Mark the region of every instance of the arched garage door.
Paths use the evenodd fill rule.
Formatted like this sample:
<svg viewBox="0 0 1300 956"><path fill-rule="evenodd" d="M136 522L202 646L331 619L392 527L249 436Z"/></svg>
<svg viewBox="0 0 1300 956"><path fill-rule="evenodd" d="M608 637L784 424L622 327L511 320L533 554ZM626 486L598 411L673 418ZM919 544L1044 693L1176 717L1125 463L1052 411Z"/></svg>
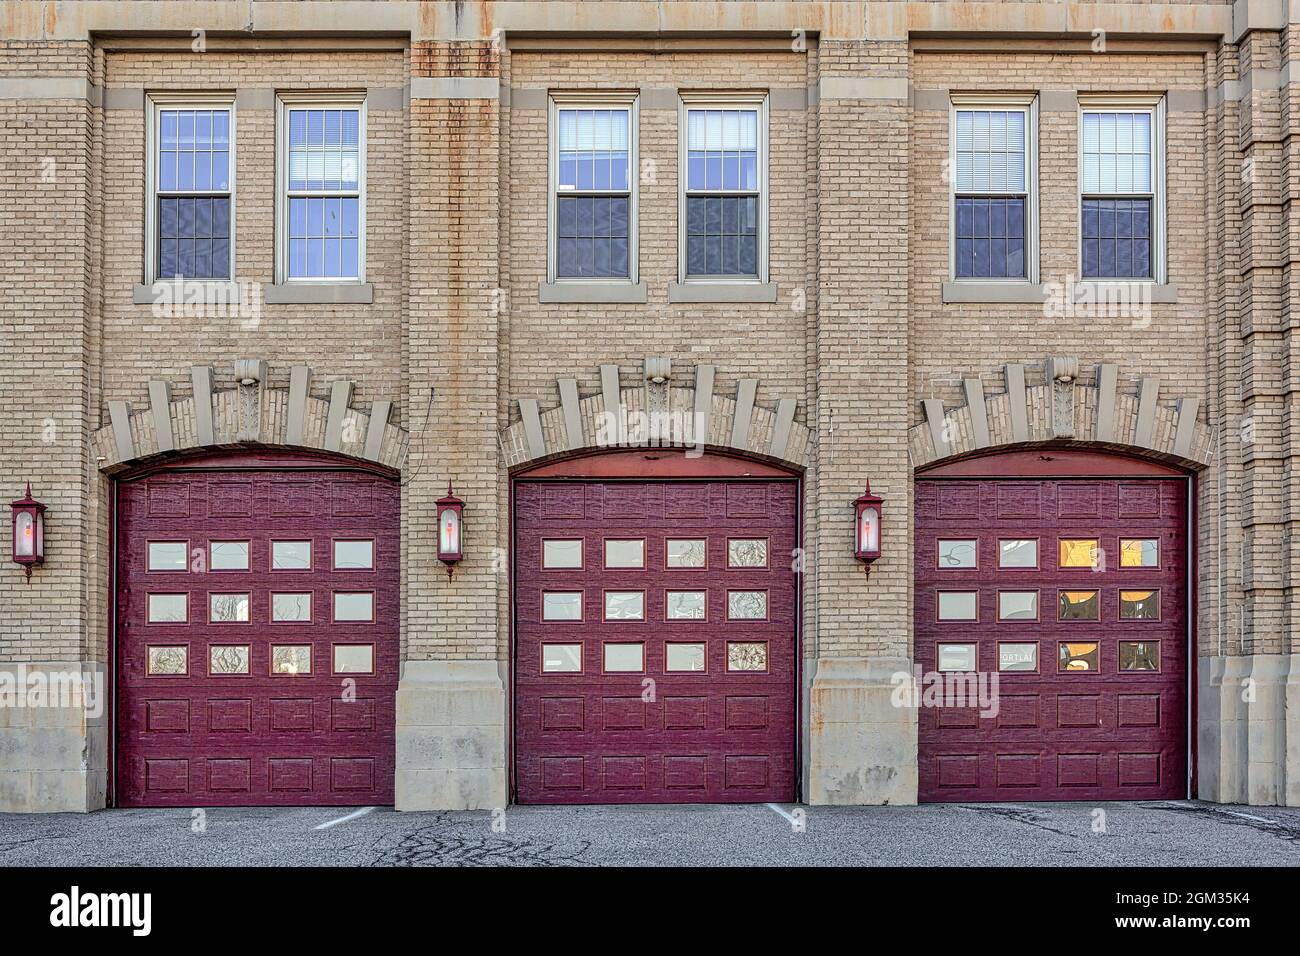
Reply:
<svg viewBox="0 0 1300 956"><path fill-rule="evenodd" d="M658 803L787 801L795 798L797 576L792 561L798 542L798 481L761 467L729 477L708 477L708 465L697 479L560 478L516 481L514 494L515 630L515 786L519 803ZM644 477L670 459L691 467L678 453L663 453L637 468Z"/></svg>
<svg viewBox="0 0 1300 956"><path fill-rule="evenodd" d="M970 671L998 677L997 708L970 706L922 706L919 715L920 800L929 801L1074 800L1180 798L1187 796L1188 478L1166 468L1104 456L1057 452L995 457L950 467L945 475L917 476L915 574L915 657L920 670L949 682Z"/></svg>
<svg viewBox="0 0 1300 956"><path fill-rule="evenodd" d="M392 804L394 782L394 701L399 665L399 489L396 481L378 474L289 457L251 455L196 463L119 482L117 508L116 803L121 806L319 805Z"/></svg>

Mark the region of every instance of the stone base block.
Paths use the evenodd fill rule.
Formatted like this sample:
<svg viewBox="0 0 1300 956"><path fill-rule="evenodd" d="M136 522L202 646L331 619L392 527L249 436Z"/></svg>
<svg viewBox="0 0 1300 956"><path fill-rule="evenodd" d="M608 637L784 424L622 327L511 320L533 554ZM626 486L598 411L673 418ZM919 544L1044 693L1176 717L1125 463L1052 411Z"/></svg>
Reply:
<svg viewBox="0 0 1300 956"><path fill-rule="evenodd" d="M1201 658L1197 664L1201 675L1198 714L1198 797L1221 803L1300 806L1300 655L1257 654L1232 657Z"/></svg>
<svg viewBox="0 0 1300 956"><path fill-rule="evenodd" d="M905 659L827 659L818 660L809 693L809 765L806 792L808 803L816 805L909 805L917 803L918 781L917 746L917 712L911 707L897 705L898 674L911 681L911 660Z"/></svg>
<svg viewBox="0 0 1300 956"><path fill-rule="evenodd" d="M506 755L506 693L495 661L409 661L404 664L396 698L396 763L395 802L397 810L490 809L505 806L508 799Z"/></svg>
<svg viewBox="0 0 1300 956"><path fill-rule="evenodd" d="M33 662L0 665L0 812L86 812L106 806L107 766L107 685L103 664L77 662Z"/></svg>

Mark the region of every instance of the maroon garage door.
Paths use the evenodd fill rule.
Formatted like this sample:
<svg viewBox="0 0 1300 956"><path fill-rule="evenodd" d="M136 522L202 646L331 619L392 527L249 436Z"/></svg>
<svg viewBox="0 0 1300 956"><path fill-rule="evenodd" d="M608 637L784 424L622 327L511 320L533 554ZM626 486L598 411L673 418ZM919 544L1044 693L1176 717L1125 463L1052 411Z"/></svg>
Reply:
<svg viewBox="0 0 1300 956"><path fill-rule="evenodd" d="M996 716L981 717L975 707L922 707L919 714L920 798L924 801L1066 800L1180 798L1187 794L1187 480L1095 478L1064 480L919 480L917 484L915 637L917 664L925 673L997 672L1000 690Z"/></svg>
<svg viewBox="0 0 1300 956"><path fill-rule="evenodd" d="M795 796L796 635L797 589L791 558L797 544L797 481L518 481L515 496L516 627L515 718L517 800L522 803L651 803L789 801Z"/></svg>
<svg viewBox="0 0 1300 956"><path fill-rule="evenodd" d="M395 481L361 471L246 469L172 471L120 483L117 519L117 804L124 806L267 805L363 805L392 803L394 774L394 698L399 666L399 490Z"/></svg>

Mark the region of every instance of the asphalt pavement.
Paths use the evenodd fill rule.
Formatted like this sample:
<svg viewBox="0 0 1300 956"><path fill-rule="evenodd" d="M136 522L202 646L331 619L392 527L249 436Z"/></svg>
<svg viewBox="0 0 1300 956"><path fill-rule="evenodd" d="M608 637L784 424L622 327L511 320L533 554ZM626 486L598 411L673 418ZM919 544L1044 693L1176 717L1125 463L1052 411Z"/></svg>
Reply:
<svg viewBox="0 0 1300 956"><path fill-rule="evenodd" d="M0 815L0 866L246 865L253 866L681 866L685 865L768 866L1300 866L1300 809L1227 806L1181 801L1101 804L933 805L914 807L820 807L777 805L510 807L503 810L408 813L385 808L268 808L109 810L90 814Z"/></svg>

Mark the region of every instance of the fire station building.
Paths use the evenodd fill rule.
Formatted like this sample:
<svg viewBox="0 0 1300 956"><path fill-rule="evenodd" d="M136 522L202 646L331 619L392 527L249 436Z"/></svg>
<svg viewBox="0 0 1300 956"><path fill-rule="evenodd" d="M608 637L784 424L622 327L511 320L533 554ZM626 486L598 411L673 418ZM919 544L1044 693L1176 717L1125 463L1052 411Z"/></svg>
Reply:
<svg viewBox="0 0 1300 956"><path fill-rule="evenodd" d="M12 561L0 575L0 811L281 804L487 809L516 803L882 803L1166 799L1300 806L1300 505L1294 215L1300 213L1300 93L1289 54L1300 16L1281 0L1138 3L628 0L533 2L11 2L0 7L0 258L4 259L1 480L11 496Z"/></svg>

